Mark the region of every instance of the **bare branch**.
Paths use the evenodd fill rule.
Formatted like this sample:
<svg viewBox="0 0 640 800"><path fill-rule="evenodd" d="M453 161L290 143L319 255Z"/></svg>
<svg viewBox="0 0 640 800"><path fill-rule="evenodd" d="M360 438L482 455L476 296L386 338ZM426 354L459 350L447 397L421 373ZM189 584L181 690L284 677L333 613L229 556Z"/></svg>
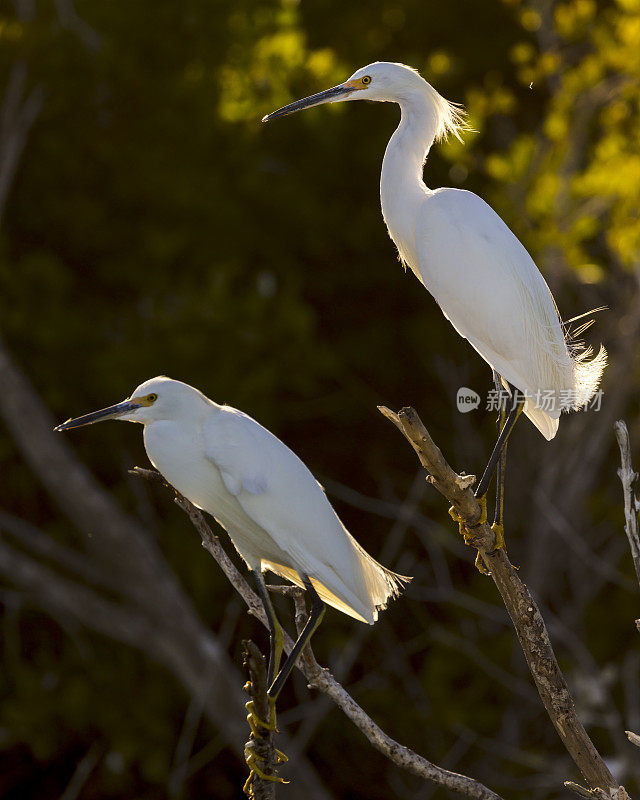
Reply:
<svg viewBox="0 0 640 800"><path fill-rule="evenodd" d="M472 800L502 800L500 796L478 781L463 775L446 770L433 764L413 751L401 745L390 737L372 720L328 670L319 666L308 645L296 666L305 676L310 686L323 692L351 719L372 745L398 766L420 777L457 792ZM157 472L136 467L130 473L165 485L176 494L175 501L188 515L202 539L203 545L220 565L228 579L246 603L250 612L268 628L267 619L258 596L249 586L245 579L228 557L217 538L213 533L202 513L163 479ZM298 626L304 617L302 594L276 587L276 591L292 593L296 604ZM289 653L293 645L291 638L285 633L284 650Z"/></svg>
<svg viewBox="0 0 640 800"><path fill-rule="evenodd" d="M20 59L11 69L3 103L0 112L0 219L2 218L4 207L24 149L30 129L41 110L44 99L44 86L38 86L23 100L27 74L26 63Z"/></svg>
<svg viewBox="0 0 640 800"><path fill-rule="evenodd" d="M640 747L640 736L637 734L631 731L625 731L627 737L631 743L638 747Z"/></svg>
<svg viewBox="0 0 640 800"><path fill-rule="evenodd" d="M494 534L486 523L480 523L480 508L469 485L468 476L457 475L443 457L414 409L406 407L397 414L383 407L380 412L395 424L411 444L429 474L427 478L452 505L467 526L475 535L473 545L477 548L501 595L515 628L528 665L544 705L563 743L574 761L592 788L607 790L607 796L617 796L620 788L577 717L572 696L558 665L544 622L537 605L511 564L504 550L492 551L495 546Z"/></svg>
<svg viewBox="0 0 640 800"><path fill-rule="evenodd" d="M311 686L324 692L332 699L360 730L372 745L397 765L418 776L471 798L479 800L496 800L499 796L479 782L467 777L444 769L433 764L410 749L398 744L379 727L354 700L344 688L331 675L327 670L319 668L316 675L310 676L305 666L304 672Z"/></svg>
<svg viewBox="0 0 640 800"><path fill-rule="evenodd" d="M102 37L87 23L77 14L73 0L53 0L59 21L62 27L72 31L79 37L86 49L90 51L96 51L100 48L102 41Z"/></svg>
<svg viewBox="0 0 640 800"><path fill-rule="evenodd" d="M192 698L187 709L181 731L177 742L171 771L167 783L167 795L172 800L178 800L181 796L188 776L189 766L189 761L198 727L204 711L204 696Z"/></svg>
<svg viewBox="0 0 640 800"><path fill-rule="evenodd" d="M579 796L591 800L619 800L631 800L624 787L620 787L613 795L600 789L588 789L572 781L565 781L564 786L572 791Z"/></svg>
<svg viewBox="0 0 640 800"><path fill-rule="evenodd" d="M621 455L621 466L617 472L623 486L625 523L624 529L627 536L637 577L640 583L640 536L638 530L638 513L640 509L640 503L634 492L634 485L638 477L632 466L630 440L626 424L622 419L613 424Z"/></svg>
<svg viewBox="0 0 640 800"><path fill-rule="evenodd" d="M103 754L103 747L97 743L94 743L80 761L77 766L69 783L60 799L61 800L77 800L92 771L93 771Z"/></svg>
<svg viewBox="0 0 640 800"><path fill-rule="evenodd" d="M568 789L573 792L577 795L583 798L589 798L592 800L594 796L591 791L580 785L572 781L565 781L564 786Z"/></svg>
<svg viewBox="0 0 640 800"><path fill-rule="evenodd" d="M108 589L121 595L124 587L120 576L115 574L109 570L104 569L102 564L89 556L71 548L59 544L50 536L26 521L0 511L0 533L5 532L18 541L22 547L34 554L38 555L95 588Z"/></svg>
<svg viewBox="0 0 640 800"><path fill-rule="evenodd" d="M464 636L458 636L440 625L433 624L430 629L430 633L434 641L438 641L447 647L455 649L465 655L468 663L473 664L480 670L484 671L490 679L500 686L511 691L515 695L528 702L537 702L536 694L529 682L521 679L500 668L487 657L480 646Z"/></svg>

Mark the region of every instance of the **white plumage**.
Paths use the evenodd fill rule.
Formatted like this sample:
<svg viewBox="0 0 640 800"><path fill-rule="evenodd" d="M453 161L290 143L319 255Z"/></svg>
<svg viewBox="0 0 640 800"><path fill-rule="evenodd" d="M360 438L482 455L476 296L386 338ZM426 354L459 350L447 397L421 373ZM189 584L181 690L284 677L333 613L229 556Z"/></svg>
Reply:
<svg viewBox="0 0 640 800"><path fill-rule="evenodd" d="M111 418L143 423L144 443L150 461L173 486L199 508L211 514L227 531L234 545L252 571L268 569L300 586L304 585L302 577L307 574L321 599L348 615L367 623L373 623L390 598L396 595L407 580L378 564L347 531L330 504L322 488L302 461L281 441L248 415L231 407L217 404L190 385L164 377L158 377L142 383L124 403L66 422L57 429L63 430Z"/></svg>
<svg viewBox="0 0 640 800"><path fill-rule="evenodd" d="M569 343L548 285L524 247L497 214L480 198L471 192L448 188L430 190L424 183L422 175L426 157L433 142L450 134L458 136L465 127L460 109L446 100L414 70L401 64L378 62L359 69L343 84L280 109L263 119L267 120L322 103L363 99L399 103L402 118L386 149L381 174L381 204L384 219L401 258L432 295L460 335L465 337L494 370L526 396L524 412L548 440L556 436L561 410L584 408L597 390L607 357L603 347L595 357L575 343Z"/></svg>

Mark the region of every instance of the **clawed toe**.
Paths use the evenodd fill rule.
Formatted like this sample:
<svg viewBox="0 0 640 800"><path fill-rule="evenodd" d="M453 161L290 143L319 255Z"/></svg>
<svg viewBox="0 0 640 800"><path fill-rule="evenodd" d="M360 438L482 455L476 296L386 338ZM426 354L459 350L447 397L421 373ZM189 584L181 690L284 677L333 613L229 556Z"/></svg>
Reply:
<svg viewBox="0 0 640 800"><path fill-rule="evenodd" d="M490 571L487 569L483 559L479 551L478 551L476 556L475 563L476 568L481 574L486 575L491 575Z"/></svg>
<svg viewBox="0 0 640 800"><path fill-rule="evenodd" d="M465 523L463 519L456 510L454 506L449 508L448 512L452 519L458 523L460 535L462 536L466 545L473 546L476 535L473 529L468 527ZM475 526L486 523L487 517L487 505L486 494L481 497L476 498L480 508L480 516Z"/></svg>
<svg viewBox="0 0 640 800"><path fill-rule="evenodd" d="M243 792L249 797L255 797L252 785L256 778L270 782L286 784L290 783L276 774L266 774L258 765L258 763L264 764L261 758L253 751L252 742L248 742L245 746L245 759L250 771L249 775L243 787ZM277 761L280 763L288 760L287 756L280 751L276 750Z"/></svg>
<svg viewBox="0 0 640 800"><path fill-rule="evenodd" d="M270 701L270 717L269 722L264 721L255 711L254 701L250 700L244 705L248 712L247 721L255 738L261 738L262 736L260 729L277 732L275 706L275 702Z"/></svg>
<svg viewBox="0 0 640 800"><path fill-rule="evenodd" d="M495 554L498 550L503 549L506 551L504 533L504 526L500 523L494 522L491 527L491 529L495 536L495 545L490 554ZM480 553L478 552L475 565L479 572L486 575L491 575L490 571L486 567Z"/></svg>
<svg viewBox="0 0 640 800"><path fill-rule="evenodd" d="M453 506L449 510L449 515L458 523L460 533L463 538L466 545L473 546L477 535L475 529L478 526L485 524L487 520L487 498L485 494L476 498L480 508L480 515L476 524L472 527L468 527L465 523L463 519ZM496 523L492 526L496 539L496 544L493 552L504 547L504 535L503 526ZM478 551L475 561L475 565L479 572L486 575L490 574L485 565L482 557Z"/></svg>
<svg viewBox="0 0 640 800"><path fill-rule="evenodd" d="M493 553L500 549L505 549L504 527L501 523L494 522L490 529L494 532L495 538L495 546L492 552Z"/></svg>

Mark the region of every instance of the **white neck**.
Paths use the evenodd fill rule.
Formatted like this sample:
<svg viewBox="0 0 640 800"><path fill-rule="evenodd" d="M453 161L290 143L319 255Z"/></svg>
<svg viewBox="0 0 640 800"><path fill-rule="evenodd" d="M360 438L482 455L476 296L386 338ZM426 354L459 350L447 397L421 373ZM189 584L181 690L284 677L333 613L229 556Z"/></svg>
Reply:
<svg viewBox="0 0 640 800"><path fill-rule="evenodd" d="M427 154L436 137L439 127L438 108L429 91L430 87L426 86L424 91L415 91L405 98L398 101L401 109L401 122L388 143L383 160L380 191L383 216L391 237L399 251L402 260L416 271L415 225L419 202L430 191L424 183L422 173Z"/></svg>

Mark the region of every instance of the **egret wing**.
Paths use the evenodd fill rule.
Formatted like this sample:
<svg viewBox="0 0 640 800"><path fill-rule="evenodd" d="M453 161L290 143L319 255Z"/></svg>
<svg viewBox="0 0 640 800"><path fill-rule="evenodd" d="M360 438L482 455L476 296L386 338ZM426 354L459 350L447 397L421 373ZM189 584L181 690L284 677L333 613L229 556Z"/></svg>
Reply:
<svg viewBox="0 0 640 800"><path fill-rule="evenodd" d="M329 502L322 488L305 465L285 444L246 414L223 406L219 413L210 417L203 429L206 456L219 468L228 491L233 493L245 513L266 535L254 545L264 566L293 580L292 570L299 575L305 573L310 576L324 600L357 618L372 622L376 615L376 607L384 607L387 598L396 592L399 585L394 574L383 568L366 553L347 531Z"/></svg>
<svg viewBox="0 0 640 800"><path fill-rule="evenodd" d="M557 393L573 389L573 366L556 306L547 284L525 248L495 212L477 195L462 190L442 189L428 195L422 203L416 227L416 246L420 279L436 300L459 334L468 339L481 356L507 380L532 398L543 398L545 390ZM546 437L550 438L556 433L559 407L542 411L530 399L525 410Z"/></svg>

